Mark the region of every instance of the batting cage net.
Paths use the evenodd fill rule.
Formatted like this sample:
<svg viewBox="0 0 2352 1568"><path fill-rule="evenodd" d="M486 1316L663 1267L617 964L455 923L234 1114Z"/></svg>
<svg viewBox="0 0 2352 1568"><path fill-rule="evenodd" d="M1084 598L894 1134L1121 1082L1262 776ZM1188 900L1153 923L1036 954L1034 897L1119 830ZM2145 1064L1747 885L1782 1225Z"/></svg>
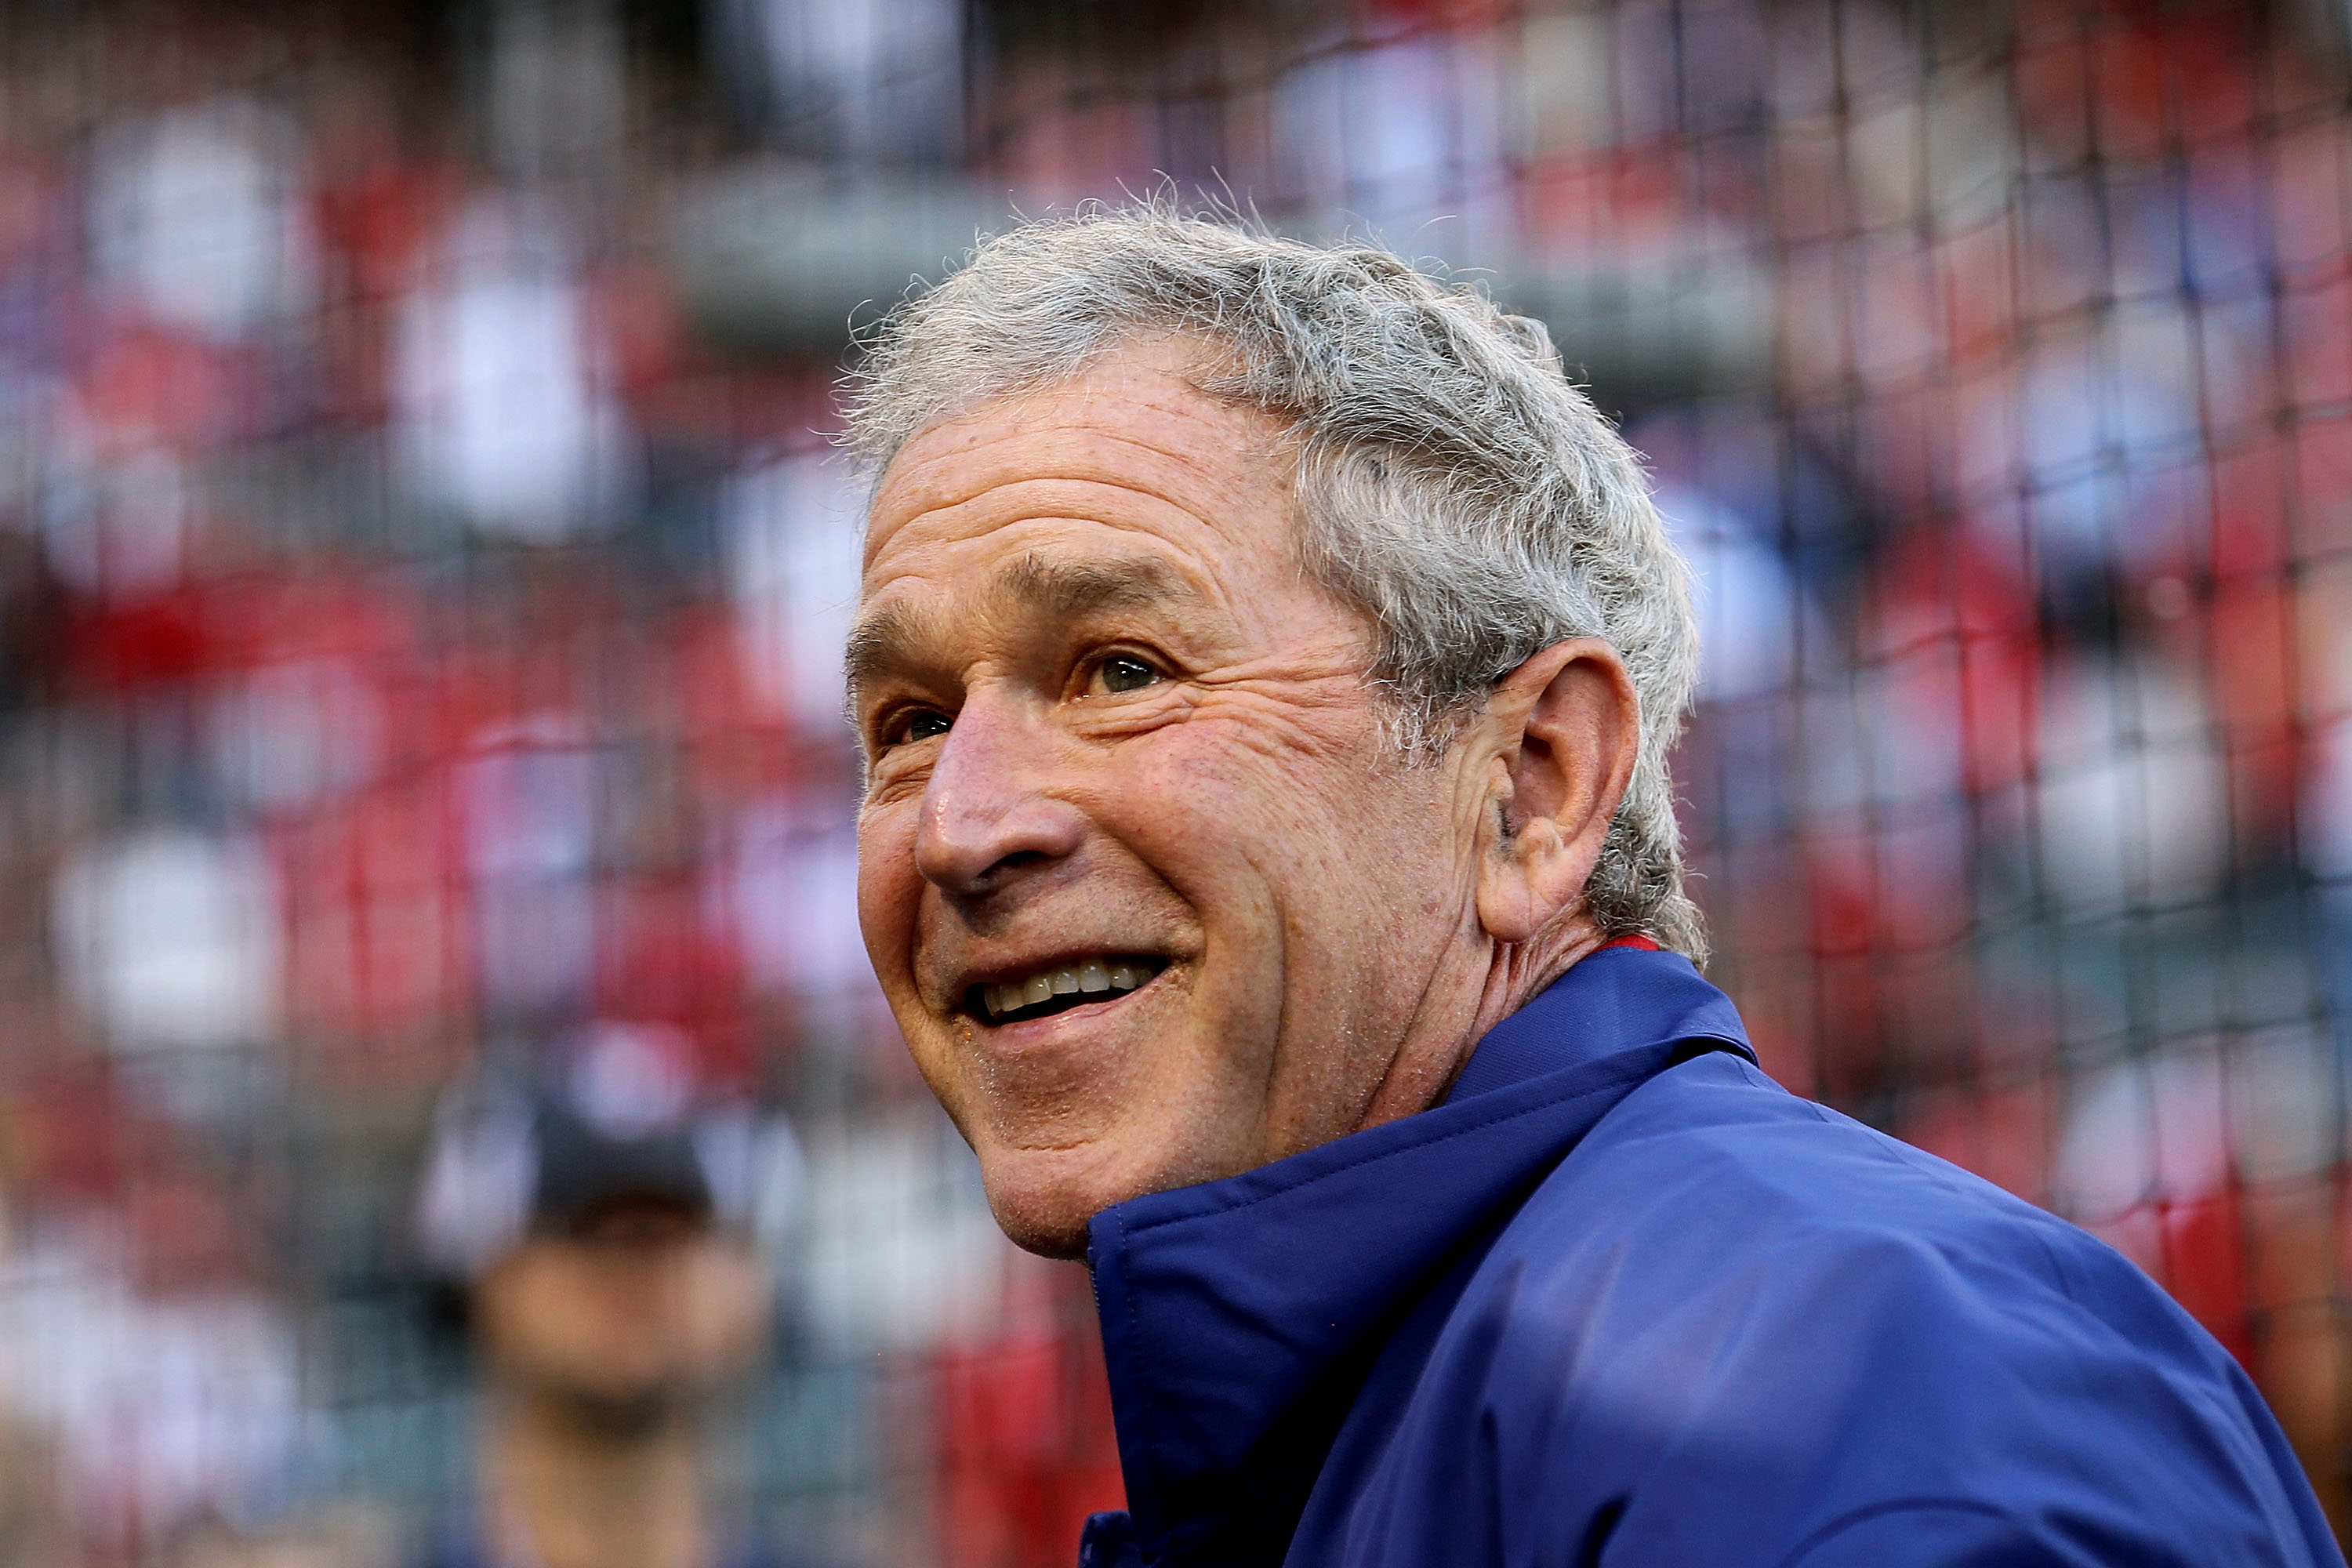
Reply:
<svg viewBox="0 0 2352 1568"><path fill-rule="evenodd" d="M1157 194L1307 237L1369 236L1546 322L1570 367L1642 451L1696 579L1706 667L1676 774L1715 959L1774 1076L2106 1237L2162 1282L2261 1384L2341 1528L2352 1526L2352 1192L2347 1192L2347 982L2352 982L2352 51L2342 0L494 0L331 5L8 0L0 33L0 1562L120 1564L502 1563L496 1492L594 1531L650 1528L628 1489L556 1497L498 1428L499 1373L569 1378L616 1434L691 1393L709 1561L1008 1568L1073 1561L1079 1518L1120 1495L1084 1274L1013 1251L877 999L854 917L856 759L839 709L863 490L829 443L854 330L1014 216ZM612 1321L531 1247L559 1168L587 1194L609 1144L673 1210L721 1216L729 1247L688 1293ZM677 1216L659 1205L598 1245L625 1262Z"/></svg>

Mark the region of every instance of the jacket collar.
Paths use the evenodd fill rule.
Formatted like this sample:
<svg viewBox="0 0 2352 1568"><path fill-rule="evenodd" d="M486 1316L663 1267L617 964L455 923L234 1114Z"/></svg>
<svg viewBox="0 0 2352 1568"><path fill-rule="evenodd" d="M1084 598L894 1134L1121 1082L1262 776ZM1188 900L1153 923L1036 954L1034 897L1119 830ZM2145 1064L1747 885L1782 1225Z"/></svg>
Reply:
<svg viewBox="0 0 2352 1568"><path fill-rule="evenodd" d="M1622 1097L1675 1060L1718 1048L1754 1058L1732 1004L1678 954L1615 946L1594 953L1481 1039L1444 1103L1234 1177L1136 1199L1095 1216L1089 1247L1136 1546L1146 1564L1277 1563L1355 1391L1397 1321L1471 1251L1484 1246L1543 1177Z"/></svg>

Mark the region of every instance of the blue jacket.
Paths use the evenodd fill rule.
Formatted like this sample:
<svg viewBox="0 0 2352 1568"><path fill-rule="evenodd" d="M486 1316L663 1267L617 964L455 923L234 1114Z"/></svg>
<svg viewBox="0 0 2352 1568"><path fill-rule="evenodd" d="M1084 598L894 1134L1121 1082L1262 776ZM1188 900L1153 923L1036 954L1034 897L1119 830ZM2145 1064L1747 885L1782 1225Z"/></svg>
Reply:
<svg viewBox="0 0 2352 1568"><path fill-rule="evenodd" d="M1096 1217L1089 1242L1130 1511L1089 1520L1080 1561L1090 1568L1279 1564L1393 1568L1854 1568L2339 1564L2343 1561L2275 1421L2234 1362L2132 1264L2083 1232L1950 1165L1784 1091L1759 1070L1732 1004L1676 954L1615 947L1592 955L1481 1041L1444 1104L1233 1178L1133 1200Z"/></svg>

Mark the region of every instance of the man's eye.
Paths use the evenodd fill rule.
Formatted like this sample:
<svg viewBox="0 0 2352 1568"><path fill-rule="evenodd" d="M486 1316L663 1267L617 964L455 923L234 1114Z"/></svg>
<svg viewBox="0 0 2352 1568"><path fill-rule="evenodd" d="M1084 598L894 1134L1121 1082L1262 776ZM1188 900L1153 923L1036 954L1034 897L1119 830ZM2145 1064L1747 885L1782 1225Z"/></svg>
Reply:
<svg viewBox="0 0 2352 1568"><path fill-rule="evenodd" d="M949 716L935 710L919 710L902 720L898 728L902 742L909 743L924 741L946 734L951 729L952 721Z"/></svg>
<svg viewBox="0 0 2352 1568"><path fill-rule="evenodd" d="M1109 693L1122 693L1136 690L1162 679L1160 672L1140 658L1126 655L1111 655L1097 666L1097 678L1102 688Z"/></svg>

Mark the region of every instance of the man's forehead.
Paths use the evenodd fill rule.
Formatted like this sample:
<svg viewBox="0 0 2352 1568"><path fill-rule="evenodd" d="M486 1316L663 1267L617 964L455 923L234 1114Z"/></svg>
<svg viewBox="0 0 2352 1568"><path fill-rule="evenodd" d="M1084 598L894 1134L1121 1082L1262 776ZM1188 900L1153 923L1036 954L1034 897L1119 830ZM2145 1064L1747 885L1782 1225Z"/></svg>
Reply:
<svg viewBox="0 0 2352 1568"><path fill-rule="evenodd" d="M1114 361L1076 380L1033 394L988 404L920 431L891 463L877 488L865 552L869 568L907 526L921 523L924 533L974 531L1005 520L996 515L1035 486L1107 487L1142 502L1162 502L1211 521L1279 509L1287 491L1286 466L1279 457L1280 425L1264 413L1198 392L1179 375L1153 364Z"/></svg>

